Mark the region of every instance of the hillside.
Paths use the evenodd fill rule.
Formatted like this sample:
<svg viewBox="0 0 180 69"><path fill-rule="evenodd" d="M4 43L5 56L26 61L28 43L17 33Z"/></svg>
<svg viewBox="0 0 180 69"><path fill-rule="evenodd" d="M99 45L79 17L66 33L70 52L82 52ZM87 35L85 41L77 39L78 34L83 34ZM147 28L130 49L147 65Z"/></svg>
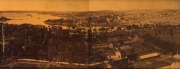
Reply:
<svg viewBox="0 0 180 69"><path fill-rule="evenodd" d="M142 24L147 23L158 23L163 24L161 23L176 24L180 24L180 10L145 10L141 11L130 11L126 12L124 18L126 19L122 20L127 23L138 23Z"/></svg>

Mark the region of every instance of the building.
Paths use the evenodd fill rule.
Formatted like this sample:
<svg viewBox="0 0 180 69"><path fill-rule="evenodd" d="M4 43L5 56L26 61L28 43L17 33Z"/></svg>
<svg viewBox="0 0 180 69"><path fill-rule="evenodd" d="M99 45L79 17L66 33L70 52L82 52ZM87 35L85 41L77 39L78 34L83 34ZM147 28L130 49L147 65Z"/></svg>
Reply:
<svg viewBox="0 0 180 69"><path fill-rule="evenodd" d="M107 55L107 58L111 60L118 60L122 59L121 54L121 52L117 51L111 51L111 54Z"/></svg>
<svg viewBox="0 0 180 69"><path fill-rule="evenodd" d="M158 68L159 69L180 69L180 56L178 52L178 51L177 49L177 54L172 57L175 59L175 63L174 61L170 66L166 66Z"/></svg>
<svg viewBox="0 0 180 69"><path fill-rule="evenodd" d="M141 60L150 58L159 56L160 54L161 53L153 52L155 53L151 52L153 53L143 54L145 55L140 55L139 58Z"/></svg>

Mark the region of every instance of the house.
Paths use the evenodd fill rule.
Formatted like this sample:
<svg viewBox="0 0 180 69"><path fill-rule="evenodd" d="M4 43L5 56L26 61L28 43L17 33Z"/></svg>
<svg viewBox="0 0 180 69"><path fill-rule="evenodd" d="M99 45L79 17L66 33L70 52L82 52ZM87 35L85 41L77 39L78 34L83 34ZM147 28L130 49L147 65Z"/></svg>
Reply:
<svg viewBox="0 0 180 69"><path fill-rule="evenodd" d="M130 44L142 42L142 39L139 38L139 36L135 36L135 37L129 39L129 41L125 41L124 43L126 44Z"/></svg>
<svg viewBox="0 0 180 69"><path fill-rule="evenodd" d="M173 62L170 66L166 66L158 68L156 69L179 69L180 67L180 63L178 62Z"/></svg>
<svg viewBox="0 0 180 69"><path fill-rule="evenodd" d="M119 47L119 51L122 53L122 57L127 57L127 56L132 54L133 52L132 51L132 47L128 46L121 46L123 47Z"/></svg>
<svg viewBox="0 0 180 69"><path fill-rule="evenodd" d="M110 54L106 56L108 57L106 58L113 60L118 60L122 59L121 56L121 52L117 51L112 51L108 53Z"/></svg>
<svg viewBox="0 0 180 69"><path fill-rule="evenodd" d="M94 46L93 45L92 49L98 49L109 48L113 48L113 44L104 44L102 45L98 44Z"/></svg>
<svg viewBox="0 0 180 69"><path fill-rule="evenodd" d="M116 60L122 59L121 58L121 53L117 51L115 51L115 55L110 56L109 58Z"/></svg>
<svg viewBox="0 0 180 69"><path fill-rule="evenodd" d="M176 61L171 64L171 65L158 68L159 69L179 69L180 68L180 64L179 59L180 61L180 56L178 52L178 51L177 49L177 54L172 57L176 60Z"/></svg>

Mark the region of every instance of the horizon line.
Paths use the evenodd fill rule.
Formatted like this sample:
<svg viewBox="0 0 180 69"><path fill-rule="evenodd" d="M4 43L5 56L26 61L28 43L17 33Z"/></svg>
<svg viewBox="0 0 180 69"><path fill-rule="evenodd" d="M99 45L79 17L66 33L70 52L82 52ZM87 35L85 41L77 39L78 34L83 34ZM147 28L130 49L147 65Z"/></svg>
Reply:
<svg viewBox="0 0 180 69"><path fill-rule="evenodd" d="M23 12L82 12L95 11L129 11L142 10L180 10L180 9L133 9L129 10L94 10L80 11L53 11L39 10L0 10L0 12L7 12L5 11L13 12L17 11L21 12L25 11Z"/></svg>

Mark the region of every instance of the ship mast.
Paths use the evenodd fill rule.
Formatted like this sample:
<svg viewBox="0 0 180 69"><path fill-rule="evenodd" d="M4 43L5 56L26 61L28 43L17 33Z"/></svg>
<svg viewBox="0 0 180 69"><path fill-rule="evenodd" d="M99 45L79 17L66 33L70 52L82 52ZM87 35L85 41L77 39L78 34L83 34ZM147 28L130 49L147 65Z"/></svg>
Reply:
<svg viewBox="0 0 180 69"><path fill-rule="evenodd" d="M4 33L4 28L3 27L4 27L2 23L2 33L1 32L2 36L2 47L3 51L2 49L3 53L5 50L5 43L4 36L5 38Z"/></svg>
<svg viewBox="0 0 180 69"><path fill-rule="evenodd" d="M89 23L88 24L89 28L88 33L88 50L89 54L88 52L89 60L89 62L87 63L91 64L92 60L91 56L92 57L91 49L92 43L92 34L91 21L91 15L89 18Z"/></svg>

